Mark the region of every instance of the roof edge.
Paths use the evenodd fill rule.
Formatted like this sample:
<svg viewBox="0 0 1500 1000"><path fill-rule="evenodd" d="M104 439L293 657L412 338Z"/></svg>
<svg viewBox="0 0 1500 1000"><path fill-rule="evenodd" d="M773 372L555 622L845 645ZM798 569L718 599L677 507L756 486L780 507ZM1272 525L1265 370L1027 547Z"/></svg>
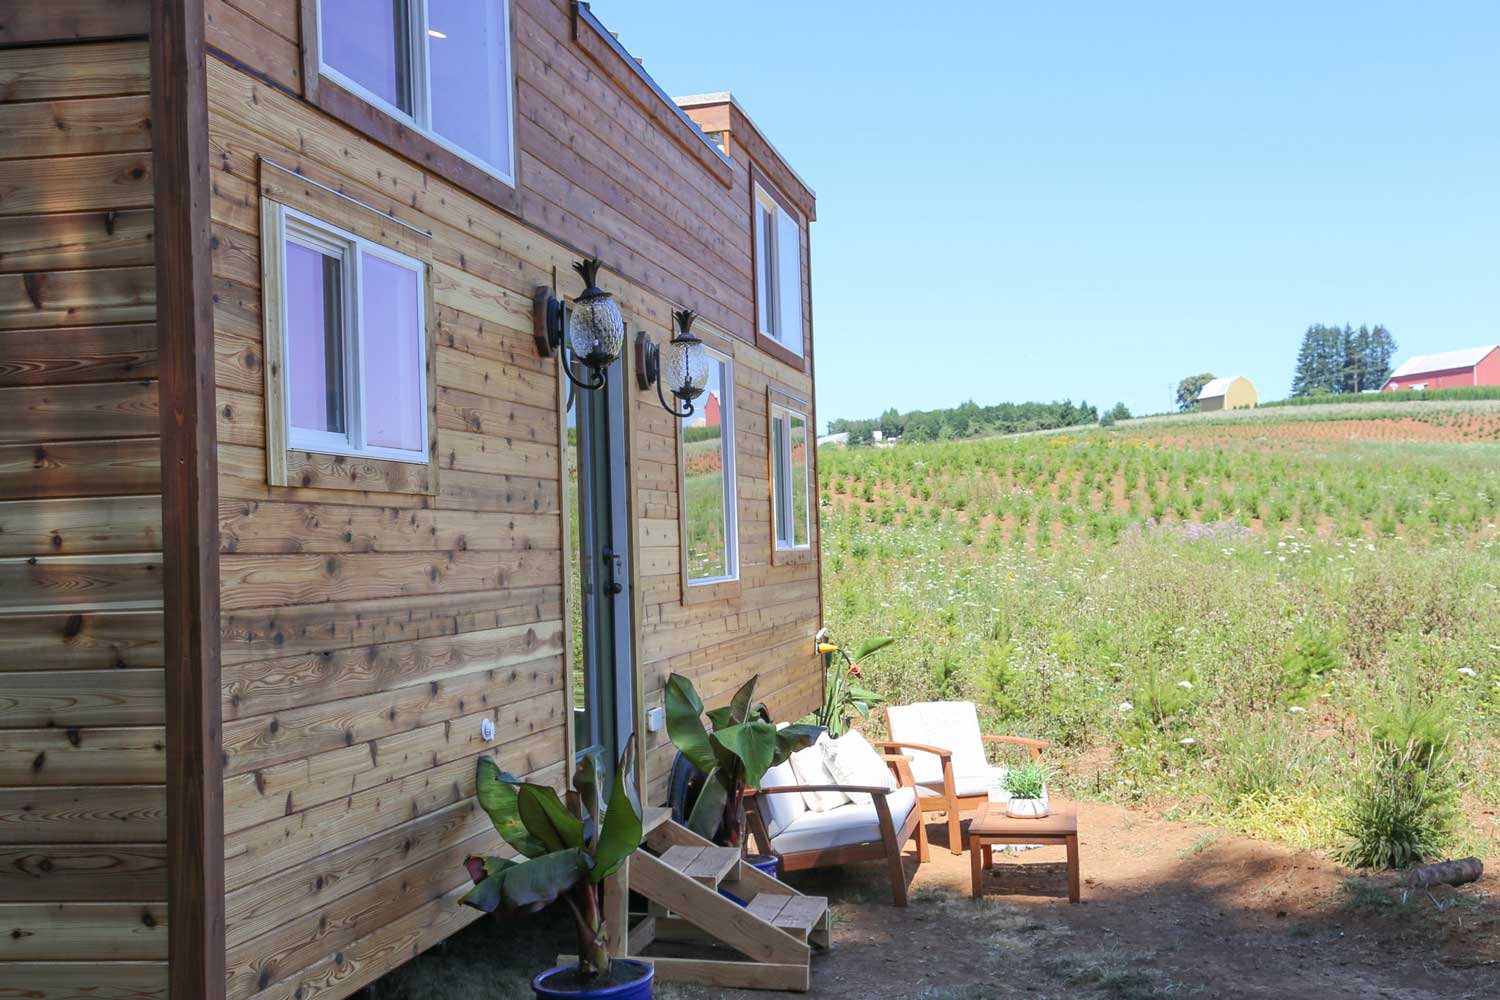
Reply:
<svg viewBox="0 0 1500 1000"><path fill-rule="evenodd" d="M731 105L742 115L766 145L781 161L791 175L816 199L817 195L815 190L795 168L784 154L779 150L731 91L689 95L671 98L678 108L693 108L724 104Z"/></svg>

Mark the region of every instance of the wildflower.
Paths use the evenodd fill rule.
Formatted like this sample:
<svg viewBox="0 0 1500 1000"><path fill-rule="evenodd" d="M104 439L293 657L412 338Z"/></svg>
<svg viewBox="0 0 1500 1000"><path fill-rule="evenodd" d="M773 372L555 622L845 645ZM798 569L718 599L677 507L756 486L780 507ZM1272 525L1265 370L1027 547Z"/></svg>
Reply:
<svg viewBox="0 0 1500 1000"><path fill-rule="evenodd" d="M1186 737L1178 741L1182 746L1191 746L1196 744L1196 739L1192 737Z"/></svg>
<svg viewBox="0 0 1500 1000"><path fill-rule="evenodd" d="M851 663L848 670L848 674L854 677L862 679L862 672L857 663Z"/></svg>
<svg viewBox="0 0 1500 1000"><path fill-rule="evenodd" d="M1124 701L1119 706L1119 711L1122 713L1127 713L1133 710L1133 704L1128 701Z"/></svg>
<svg viewBox="0 0 1500 1000"><path fill-rule="evenodd" d="M1185 679L1177 682L1177 686L1186 690L1193 690L1193 684L1188 680Z"/></svg>
<svg viewBox="0 0 1500 1000"><path fill-rule="evenodd" d="M1468 677L1476 677L1476 672L1472 668L1466 667L1461 667L1456 671L1461 675Z"/></svg>
<svg viewBox="0 0 1500 1000"><path fill-rule="evenodd" d="M1291 706L1289 709L1290 712L1296 714L1302 714L1306 712L1306 709L1301 706Z"/></svg>

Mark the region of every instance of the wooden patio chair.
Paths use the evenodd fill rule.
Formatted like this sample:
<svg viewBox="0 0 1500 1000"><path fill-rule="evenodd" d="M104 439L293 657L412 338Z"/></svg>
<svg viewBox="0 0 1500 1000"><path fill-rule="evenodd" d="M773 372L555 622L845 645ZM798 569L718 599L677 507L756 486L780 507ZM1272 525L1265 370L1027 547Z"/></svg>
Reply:
<svg viewBox="0 0 1500 1000"><path fill-rule="evenodd" d="M747 821L761 851L779 857L782 873L865 861L885 861L896 907L907 905L907 888L902 859L904 845L915 837L919 864L928 860L929 850L925 826L916 807L917 793L907 756L886 754L882 757L896 775L897 788L827 784L798 784L790 761L766 772L760 789L746 791ZM823 812L808 809L801 792L834 790L870 796L866 804L851 802Z"/></svg>
<svg viewBox="0 0 1500 1000"><path fill-rule="evenodd" d="M976 708L973 702L928 702L885 708L889 739L873 743L888 754L898 752L910 756L910 769L916 784L920 813L946 813L950 851L955 855L963 853L964 845L960 827L962 811L972 811L987 798L990 788L1004 778L1006 768L989 764L985 745L1004 744L1027 748L1033 761L1040 760L1042 751L1051 745L1048 741L1012 736L981 734Z"/></svg>

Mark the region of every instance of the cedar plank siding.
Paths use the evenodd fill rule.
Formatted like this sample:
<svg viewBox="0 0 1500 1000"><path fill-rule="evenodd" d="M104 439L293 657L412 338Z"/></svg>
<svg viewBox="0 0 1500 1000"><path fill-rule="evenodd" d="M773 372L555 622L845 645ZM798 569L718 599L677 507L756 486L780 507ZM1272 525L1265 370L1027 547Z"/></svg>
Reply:
<svg viewBox="0 0 1500 1000"><path fill-rule="evenodd" d="M305 0L204 0L219 511L226 992L234 1000L340 1000L478 917L455 902L464 890L463 856L501 847L473 798L475 757L492 752L506 768L561 787L566 757L557 362L535 354L530 297L539 284L576 294L571 262L597 254L630 326L665 342L674 308L693 308L732 345L742 581L716 600L684 604L677 543L679 426L646 391L629 406L639 726L673 670L692 676L707 702L720 703L753 672L776 718L796 718L818 705L823 678L810 644L821 617L817 560L772 565L766 410L767 390L812 399L810 271L803 272L805 365L789 366L756 347L750 166L779 182L786 170L764 144L733 142L733 165L720 159L596 37L576 34L567 0L511 0L518 159L515 197L498 205L323 111L306 78ZM0 915L45 931L21 945L0 941L0 960L91 959L76 983L52 966L26 968L42 1000L73 996L108 972L110 985L139 998L165 995L161 762L161 598L131 569L159 548L159 446L154 438L156 342L151 303L151 178L132 173L131 98L146 93L146 66L99 65L110 43L71 51L67 70L41 83L0 68L0 101L97 100L110 135L45 162L0 160L0 213L26 217L0 236L0 391L13 394L5 416L0 635L11 649L0 718L0 803L26 803L53 773L91 789L89 809L119 822L41 838L59 858L41 895L13 816L0 809ZM264 159L432 234L438 474L434 494L268 486L259 184ZM661 801L672 750L660 732L642 746L650 800ZM47 134L47 116L30 107L4 120L18 132ZM85 739L79 748L47 726L64 707ZM20 271L45 271L42 305L35 305ZM74 235L111 210L112 237ZM60 617L48 603L56 592L90 610ZM70 802L57 800L58 829L79 820ZM783 190L812 219L811 192ZM121 905L71 914L71 900ZM51 391L61 384L93 387L66 400ZM498 728L490 744L478 735L486 717ZM36 55L0 51L0 66Z"/></svg>
<svg viewBox="0 0 1500 1000"><path fill-rule="evenodd" d="M0 49L0 542L0 762L0 984L2 993L48 1000L81 996L165 997L167 949L161 519L148 51L144 40ZM34 4L0 30L0 43L144 31L143 5Z"/></svg>

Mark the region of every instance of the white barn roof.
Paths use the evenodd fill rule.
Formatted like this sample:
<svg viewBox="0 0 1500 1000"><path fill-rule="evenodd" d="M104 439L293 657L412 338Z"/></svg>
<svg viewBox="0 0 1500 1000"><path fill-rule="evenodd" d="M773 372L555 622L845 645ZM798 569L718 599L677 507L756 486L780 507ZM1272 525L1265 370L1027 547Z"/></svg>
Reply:
<svg viewBox="0 0 1500 1000"><path fill-rule="evenodd" d="M1215 378L1204 385L1197 398L1199 400L1225 396L1233 383L1242 376L1230 376L1232 377Z"/></svg>
<svg viewBox="0 0 1500 1000"><path fill-rule="evenodd" d="M1474 367L1492 352L1497 349L1497 345L1491 344L1485 346L1417 356L1410 358L1393 371L1390 378L1398 378L1435 372Z"/></svg>

